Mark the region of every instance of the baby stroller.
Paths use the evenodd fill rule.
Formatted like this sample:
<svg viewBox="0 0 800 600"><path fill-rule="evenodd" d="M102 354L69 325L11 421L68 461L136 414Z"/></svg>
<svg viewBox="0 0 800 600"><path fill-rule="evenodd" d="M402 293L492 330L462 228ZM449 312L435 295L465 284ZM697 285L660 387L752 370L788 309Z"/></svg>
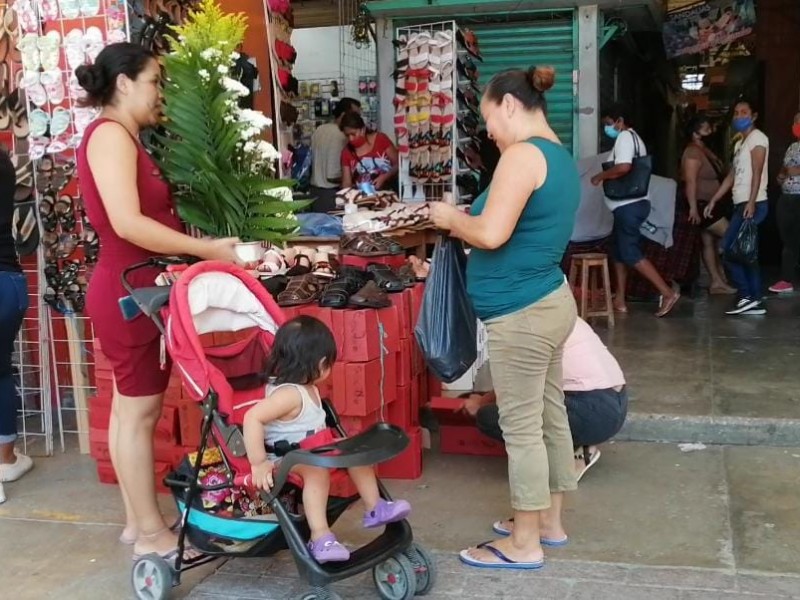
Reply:
<svg viewBox="0 0 800 600"><path fill-rule="evenodd" d="M130 297L119 300L126 319L142 312L153 320L164 336L167 349L192 400L202 405L203 417L198 453L185 457L181 465L165 479L182 517L177 557L173 566L156 554L147 554L134 563L132 582L137 599L161 600L169 597L173 586L179 586L182 572L199 564L181 564L187 542L209 557L264 557L289 548L300 574L312 588L300 598L322 600L340 598L328 585L371 569L380 598L404 600L429 592L435 581L435 566L428 552L413 541L412 531L406 520L388 525L380 536L355 551L347 562L319 564L305 545L310 532L302 510L302 480L289 472L296 465L303 464L332 469L332 492L326 513L332 525L359 496L334 497L336 477L347 477L346 467L376 464L395 457L410 443L401 429L382 422L356 436L309 450L279 442L270 450L282 457L271 492L248 492L264 505L268 514L249 515L221 514L208 510L203 495L246 490L250 472L241 429L246 410L265 395L265 382L260 374L278 328L285 320L281 311L261 283L236 265L213 261L199 262L187 267L171 287L132 288L127 277L134 271L155 266L173 268L187 264L187 258L159 257L127 268L121 277ZM199 477L207 451L220 457L221 466L215 486ZM331 402L323 400L328 426L342 437L346 435ZM222 332L238 332L234 341L207 347L202 340ZM381 497L391 500L386 488L379 483Z"/></svg>

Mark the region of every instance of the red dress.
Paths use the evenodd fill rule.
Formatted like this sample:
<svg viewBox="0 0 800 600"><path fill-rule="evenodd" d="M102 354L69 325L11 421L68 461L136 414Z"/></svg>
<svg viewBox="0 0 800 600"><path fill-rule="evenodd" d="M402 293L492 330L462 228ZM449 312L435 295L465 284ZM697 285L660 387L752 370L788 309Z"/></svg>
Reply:
<svg viewBox="0 0 800 600"><path fill-rule="evenodd" d="M87 147L94 130L107 119L97 119L87 127L81 144L77 151L77 173L86 213L92 226L96 230L100 244L99 258L89 282L86 300L86 308L103 353L111 363L117 390L125 396L138 397L158 394L166 389L170 375L170 363L162 370L160 356L160 335L152 320L141 314L129 322L123 318L118 302L119 298L128 295L121 284L121 271L134 263L145 261L155 254L120 238L112 227L87 161ZM137 184L141 213L177 231L183 232L183 227L175 212L168 184L163 180L156 164L138 140L134 139L137 147ZM159 269L141 269L128 276L135 287L153 286Z"/></svg>

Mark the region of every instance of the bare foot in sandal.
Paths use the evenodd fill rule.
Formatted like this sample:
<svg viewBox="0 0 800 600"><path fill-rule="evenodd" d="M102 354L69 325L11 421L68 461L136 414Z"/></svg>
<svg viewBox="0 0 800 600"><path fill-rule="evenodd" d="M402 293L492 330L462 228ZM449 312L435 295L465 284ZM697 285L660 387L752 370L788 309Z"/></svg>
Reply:
<svg viewBox="0 0 800 600"><path fill-rule="evenodd" d="M168 527L164 528L153 533L149 534L140 534L134 546L133 560L135 561L147 554L157 554L166 560L172 562L177 555L177 550L178 538L176 534L170 531ZM190 562L204 556L199 551L187 545L183 554L183 561Z"/></svg>
<svg viewBox="0 0 800 600"><path fill-rule="evenodd" d="M671 296L667 297L662 297L660 302L660 306L655 316L660 318L666 316L675 306L680 298L680 294L678 292L674 292Z"/></svg>

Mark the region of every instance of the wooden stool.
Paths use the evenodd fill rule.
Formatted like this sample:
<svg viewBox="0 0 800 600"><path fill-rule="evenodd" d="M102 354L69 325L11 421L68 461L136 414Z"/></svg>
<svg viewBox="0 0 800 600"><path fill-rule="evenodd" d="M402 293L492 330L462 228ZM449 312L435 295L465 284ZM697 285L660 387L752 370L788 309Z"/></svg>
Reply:
<svg viewBox="0 0 800 600"><path fill-rule="evenodd" d="M569 278L570 287L575 291L580 270L579 316L585 320L595 317L607 317L609 326L614 327L615 321L612 300L612 294L607 255L602 253L587 253L572 255L571 260ZM602 293L602 298L597 297Z"/></svg>

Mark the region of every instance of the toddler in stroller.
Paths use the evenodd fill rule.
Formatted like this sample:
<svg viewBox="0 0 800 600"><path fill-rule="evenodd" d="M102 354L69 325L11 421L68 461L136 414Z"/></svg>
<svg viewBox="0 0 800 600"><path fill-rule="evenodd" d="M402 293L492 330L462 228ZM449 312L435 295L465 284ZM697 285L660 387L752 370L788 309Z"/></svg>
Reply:
<svg viewBox="0 0 800 600"><path fill-rule="evenodd" d="M273 487L273 471L279 458L272 454L267 454L266 447L272 447L281 440L309 449L336 441L326 424L326 415L316 384L328 378L336 358L336 343L329 329L319 320L309 316L300 316L284 324L277 332L265 373L275 381L267 387L269 397L254 404L247 412L244 419L244 441L252 471L252 485L268 491ZM330 483L330 473L328 469L307 465L298 465L291 470L303 480L303 504L310 531L309 550L319 563L349 560L351 554L336 538L330 529L326 513ZM412 509L406 500L387 501L381 498L373 466L357 466L346 469L366 507L363 524L367 528L373 528L404 520Z"/></svg>
<svg viewBox="0 0 800 600"><path fill-rule="evenodd" d="M411 527L403 517L411 510L406 502L393 502L386 488L370 472L374 465L398 456L410 443L402 429L383 422L349 438L331 404L320 398L313 385L334 362L330 332L316 320L303 320L282 328L286 318L262 284L236 265L207 261L187 267L174 257L157 257L124 270L122 283L130 296L119 301L125 318L137 318L141 312L151 318L163 334L166 348L183 380L183 398L200 406L203 415L197 451L187 455L176 469L165 478L182 519L174 563L155 553L137 557L131 575L137 599L164 600L180 582L182 572L201 563L186 564L182 555L188 544L209 557L264 557L289 548L299 573L313 589L300 597L306 600L331 600L339 597L328 586L371 569L379 597L391 600L408 600L431 590L435 581L435 564L425 549L414 542ZM365 525L387 525L376 538L351 552L348 560L329 536L328 524L336 521L357 499L348 482L350 468L369 509ZM167 267L182 274L171 287L133 289L127 277L134 271L155 266ZM313 348L311 367L297 360L312 357L311 349L288 355L281 348L294 349L297 344ZM279 381L265 396L265 364ZM265 434L272 448L274 471L267 464ZM246 445L243 430L250 414L249 441ZM290 442L292 430L302 432L299 442ZM320 484L328 472L332 491ZM317 333L297 335L306 326ZM305 490L308 483L319 496Z"/></svg>

